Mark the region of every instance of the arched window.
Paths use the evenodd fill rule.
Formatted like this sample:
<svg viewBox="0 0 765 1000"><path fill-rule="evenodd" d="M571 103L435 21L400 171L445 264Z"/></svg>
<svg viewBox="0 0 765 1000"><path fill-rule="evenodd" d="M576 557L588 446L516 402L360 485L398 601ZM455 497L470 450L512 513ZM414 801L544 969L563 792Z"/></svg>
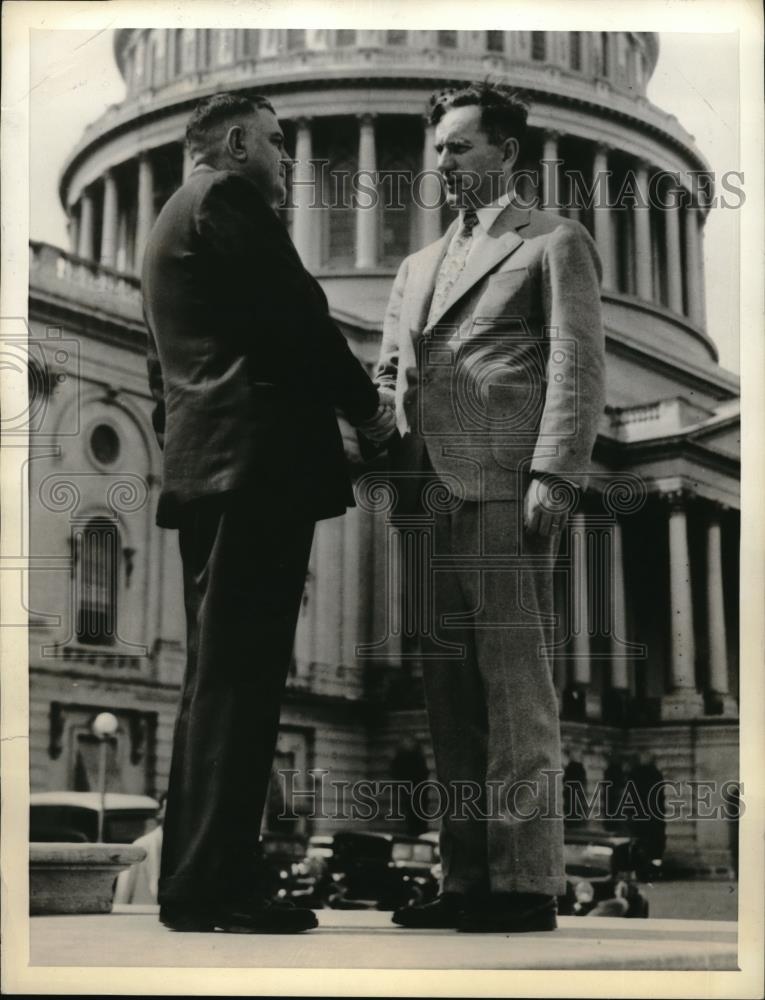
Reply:
<svg viewBox="0 0 765 1000"><path fill-rule="evenodd" d="M581 71L582 65L582 43L581 32L569 32L570 43L569 56L569 63L572 70L577 72Z"/></svg>
<svg viewBox="0 0 765 1000"><path fill-rule="evenodd" d="M380 201L378 259L381 264L396 265L416 247L419 235L419 214L413 202L413 185L421 167L422 157L422 127L409 117L381 118L377 125L378 165L378 190Z"/></svg>
<svg viewBox="0 0 765 1000"><path fill-rule="evenodd" d="M349 144L338 145L333 153L329 166L329 179L328 244L325 262L327 266L352 266L355 258L355 242L356 214L352 204L352 180L358 168L355 151Z"/></svg>
<svg viewBox="0 0 765 1000"><path fill-rule="evenodd" d="M487 51L494 52L504 52L504 32L500 30L491 30L486 32L486 45Z"/></svg>
<svg viewBox="0 0 765 1000"><path fill-rule="evenodd" d="M183 74L196 71L196 48L197 38L195 29L182 29L182 53L181 66Z"/></svg>
<svg viewBox="0 0 765 1000"><path fill-rule="evenodd" d="M336 32L336 46L350 46L356 44L356 30L338 29Z"/></svg>
<svg viewBox="0 0 765 1000"><path fill-rule="evenodd" d="M437 43L440 48L449 48L453 49L457 48L457 30L445 30L437 32Z"/></svg>
<svg viewBox="0 0 765 1000"><path fill-rule="evenodd" d="M546 37L544 32L531 32L531 56L534 61L545 61L546 57Z"/></svg>
<svg viewBox="0 0 765 1000"><path fill-rule="evenodd" d="M642 87L644 83L644 67L643 54L639 47L634 50L634 74L635 82L638 87Z"/></svg>
<svg viewBox="0 0 765 1000"><path fill-rule="evenodd" d="M286 29L286 37L287 49L291 51L305 49L306 45L306 33L305 29Z"/></svg>
<svg viewBox="0 0 765 1000"><path fill-rule="evenodd" d="M243 32L243 52L245 56L256 56L258 53L258 46L260 33L259 29L245 29Z"/></svg>
<svg viewBox="0 0 765 1000"><path fill-rule="evenodd" d="M134 82L136 87L139 88L143 86L145 82L145 42L142 36L136 42L134 53Z"/></svg>
<svg viewBox="0 0 765 1000"><path fill-rule="evenodd" d="M219 29L217 33L216 64L221 65L226 65L232 63L234 56L234 31L231 29Z"/></svg>
<svg viewBox="0 0 765 1000"><path fill-rule="evenodd" d="M95 517L82 527L75 528L73 535L75 570L76 634L79 642L90 645L112 645L116 641L117 625L118 577L120 553L120 542L119 529L114 522L104 517Z"/></svg>
<svg viewBox="0 0 765 1000"><path fill-rule="evenodd" d="M166 40L164 29L153 31L153 58L152 81L154 85L163 82L165 78Z"/></svg>
<svg viewBox="0 0 765 1000"><path fill-rule="evenodd" d="M173 69L173 75L177 76L181 74L182 64L183 40L184 30L180 29L174 30Z"/></svg>
<svg viewBox="0 0 765 1000"><path fill-rule="evenodd" d="M610 73L609 46L609 36L607 32L602 32L600 35L600 55L601 75L604 77L608 77Z"/></svg>
<svg viewBox="0 0 765 1000"><path fill-rule="evenodd" d="M387 30L386 35L386 43L393 46L406 44L407 32L406 30Z"/></svg>

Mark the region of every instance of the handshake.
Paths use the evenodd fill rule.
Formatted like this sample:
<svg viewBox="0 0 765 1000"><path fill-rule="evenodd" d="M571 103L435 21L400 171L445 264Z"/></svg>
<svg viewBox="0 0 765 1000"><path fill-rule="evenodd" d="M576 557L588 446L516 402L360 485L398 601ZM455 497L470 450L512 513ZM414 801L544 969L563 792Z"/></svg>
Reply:
<svg viewBox="0 0 765 1000"><path fill-rule="evenodd" d="M396 428L395 395L392 390L384 388L378 388L379 404L375 415L357 426L358 430L370 441L379 444L385 442L394 432Z"/></svg>

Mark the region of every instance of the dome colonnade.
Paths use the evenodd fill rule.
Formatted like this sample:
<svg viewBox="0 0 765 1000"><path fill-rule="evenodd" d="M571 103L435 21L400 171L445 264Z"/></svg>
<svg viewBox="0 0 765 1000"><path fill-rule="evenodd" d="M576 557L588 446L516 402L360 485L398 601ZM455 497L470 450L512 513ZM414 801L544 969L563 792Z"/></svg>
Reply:
<svg viewBox="0 0 765 1000"><path fill-rule="evenodd" d="M633 33L268 30L178 30L118 31L115 51L128 88L127 100L104 115L86 133L64 168L60 190L70 222L70 247L78 256L124 272L139 273L143 246L159 209L191 168L182 146L183 128L196 99L224 88L262 91L273 98L296 158L295 189L287 220L304 262L315 272L393 270L403 256L440 236L449 216L435 207L440 203L432 129L423 118L424 101L434 86L491 75L525 90L533 100L522 170L529 172L528 196L543 207L581 220L595 237L604 266L604 291L656 304L701 331L705 321L702 237L705 212L694 177L708 168L674 118L649 105L644 92L658 53L653 36ZM377 196L338 201L337 175L360 176ZM408 185L390 183L403 173L412 179ZM330 201L331 212L316 210Z"/></svg>

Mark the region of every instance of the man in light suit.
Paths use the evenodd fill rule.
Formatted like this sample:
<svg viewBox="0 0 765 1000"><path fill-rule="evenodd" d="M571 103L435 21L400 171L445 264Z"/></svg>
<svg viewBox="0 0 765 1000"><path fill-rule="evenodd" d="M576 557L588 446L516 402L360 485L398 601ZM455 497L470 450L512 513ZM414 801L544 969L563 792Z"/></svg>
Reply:
<svg viewBox="0 0 765 1000"><path fill-rule="evenodd" d="M556 697L547 652L552 610L552 571L560 533L577 489L582 488L604 402L604 344L599 295L600 263L591 237L577 222L517 205L508 191L524 134L527 107L503 88L485 84L444 92L431 101L438 162L448 201L461 212L442 239L404 260L394 284L385 321L377 383L395 399L398 431L388 446L403 485L437 479L454 499L430 511L434 528L433 558L441 564L432 576L438 637L459 652L423 660L424 683L438 777L448 788L479 788L475 807L460 809L457 792L441 831L443 887L436 901L395 912L393 921L405 927L455 927L463 931L551 930L556 926L555 897L565 891L562 820L559 815L560 738Z"/></svg>
<svg viewBox="0 0 765 1000"><path fill-rule="evenodd" d="M324 292L303 266L276 209L284 197L287 160L280 123L267 99L217 93L199 103L187 126L186 140L195 168L160 213L145 249L142 282L149 347L149 379L155 401L154 424L163 452L162 486L157 517L158 525L179 530L187 627L187 663L174 735L159 881L160 921L176 931L295 932L316 926L315 914L271 903L257 872L256 853L277 735L280 710L316 520L342 514L354 500L335 410L340 407L354 425L385 431L394 418L330 317Z"/></svg>

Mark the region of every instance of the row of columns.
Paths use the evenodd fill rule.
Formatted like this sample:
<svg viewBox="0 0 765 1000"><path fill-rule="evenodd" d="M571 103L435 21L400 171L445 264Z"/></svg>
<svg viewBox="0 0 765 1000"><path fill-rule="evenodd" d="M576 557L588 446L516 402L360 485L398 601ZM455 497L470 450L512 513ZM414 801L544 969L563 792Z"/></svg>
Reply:
<svg viewBox="0 0 765 1000"><path fill-rule="evenodd" d="M573 681L583 688L591 682L592 634L608 634L610 643L610 688L625 691L629 688L628 664L633 644L626 642L626 596L621 525L617 520L608 524L606 529L595 520L576 513L571 522L573 573L571 630L574 662ZM669 678L670 698L696 708L700 698L697 689L695 666L696 652L690 554L685 498L682 493L667 496L669 503L668 523L670 599L670 650ZM720 509L712 507L706 519L706 622L709 665L708 690L725 701L730 697L727 643L724 604L721 519Z"/></svg>
<svg viewBox="0 0 765 1000"><path fill-rule="evenodd" d="M687 293L687 314L694 323L703 327L705 318L701 212L696 206L686 207L684 214L684 227L681 232L680 209L675 205L661 209L665 220L664 232L668 301L669 308L679 314L684 314L683 286ZM592 165L592 179L595 201L593 212L593 233L603 267L603 287L607 290L617 290L617 248L614 230L614 210L596 207L608 203L609 146L597 145L594 150ZM636 195L640 203L631 209L634 222L634 283L637 297L649 301L658 299L658 291L654 286L652 267L652 216L649 201L650 166L638 161L634 169ZM543 138L542 204L546 211L560 212L561 170L564 161L559 156L559 133L549 130ZM580 213L574 205L569 213L576 218Z"/></svg>
<svg viewBox="0 0 765 1000"><path fill-rule="evenodd" d="M315 181L311 163L314 155L311 118L299 118L296 124L295 167L293 178L293 240L300 255L309 270L321 266L321 256L318 238L320 231L320 209L314 205ZM378 266L380 212L377 206L360 199L355 208L355 266L360 269L370 269ZM357 158L359 182L369 189L374 185L377 172L377 143L374 114L359 115L358 153ZM421 165L424 176L418 190L423 205L438 205L441 197L440 183L436 174L436 163L434 126L425 125ZM421 245L426 245L442 236L440 213L436 208L423 208L414 209L420 214L418 228Z"/></svg>
<svg viewBox="0 0 765 1000"><path fill-rule="evenodd" d="M120 213L118 182L114 170L110 168L103 177L103 195L101 219L101 234L99 263L104 266L114 268L118 266L120 246L126 235ZM142 253L155 220L155 190L153 166L149 152L144 152L138 157L137 213L134 270L140 271ZM79 218L72 232L73 247L80 258L91 260L95 258L96 232L96 197L95 186L91 185L81 194Z"/></svg>
<svg viewBox="0 0 765 1000"><path fill-rule="evenodd" d="M701 327L705 321L701 218L698 207L684 209L682 227L679 207L663 209L668 308L681 315L684 311L683 291L685 287L688 316ZM308 269L321 266L319 239L321 209L314 206L313 146L311 120L303 117L297 121L294 188L293 240ZM638 163L635 170L635 188L642 204L632 208L634 254L630 254L636 295L648 302L659 297L654 286L651 210L648 206L649 186L649 166ZM597 201L593 213L593 233L603 265L603 288L616 291L618 274L614 211L596 206L608 199L609 149L598 145L593 152L592 179ZM103 201L100 263L110 267L117 266L120 222L117 178L111 169L103 177ZM355 209L355 267L362 269L375 268L378 263L380 213L376 206L359 201ZM138 193L135 271L139 270L142 251L154 220L154 176L150 154L144 151L138 159ZM559 133L547 132L543 144L541 204L550 212L560 212L562 161L559 157ZM369 186L373 185L377 170L377 145L374 115L359 115L358 158L359 177ZM439 204L440 192L436 163L434 127L426 124L421 159L423 178L418 188L422 206ZM75 246L79 255L92 260L95 246L95 194L92 186L83 191ZM418 207L418 231L422 246L441 236L441 217L437 208ZM184 181L193 166L187 154L183 166ZM582 214L574 206L570 213L575 217Z"/></svg>

